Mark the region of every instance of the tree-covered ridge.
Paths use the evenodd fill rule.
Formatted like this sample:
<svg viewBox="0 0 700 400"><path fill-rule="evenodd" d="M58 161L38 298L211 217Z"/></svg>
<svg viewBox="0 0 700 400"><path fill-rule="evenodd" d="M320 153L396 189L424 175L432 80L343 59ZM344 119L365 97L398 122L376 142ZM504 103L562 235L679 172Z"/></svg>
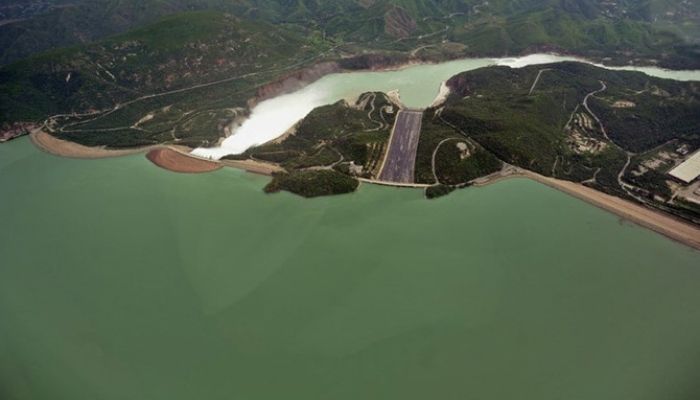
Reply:
<svg viewBox="0 0 700 400"><path fill-rule="evenodd" d="M255 95L256 88L264 83L316 61L330 47L316 38L263 23L249 21L227 14L203 11L175 15L143 28L90 45L51 52L0 68L0 123L20 121L40 121L51 115L67 114L49 121L57 136L85 144L124 147L180 140L185 144L196 145L216 140L224 133L219 124L230 122L245 111L246 101Z"/></svg>
<svg viewBox="0 0 700 400"><path fill-rule="evenodd" d="M630 50L642 54L652 46L696 44L700 39L700 5L687 0L620 0L612 2L593 0L339 0L330 1L310 0L261 0L76 0L69 2L60 0L24 1L12 0L9 6L0 7L0 21L8 21L0 26L0 65L49 49L90 42L148 24L168 15L191 10L211 10L231 13L240 17L257 21L284 25L317 33L333 41L357 41L369 46L396 46L398 40L414 44L419 37L425 44L445 39L464 44L474 52L496 47L502 52L513 51L529 46L555 45L571 51L581 51L584 45L606 50ZM657 38L667 38L660 44Z"/></svg>
<svg viewBox="0 0 700 400"><path fill-rule="evenodd" d="M587 102L591 113L596 114L607 128L606 133L616 145L626 151L639 152L648 150L672 139L692 138L699 133L695 129L700 123L700 85L696 82L683 82L651 77L640 72L615 71L575 62L564 62L555 64L530 66L525 68L489 67L463 73L451 78L447 83L453 91L442 116L469 116L471 122L480 121L485 126L475 126L473 130L478 134L497 135L496 129L505 129L511 126L521 126L522 131L532 132L544 130L551 131L552 139L563 137L572 117L586 111L581 102L592 93ZM519 122L502 116L509 111L515 111L514 119L522 114L525 120ZM645 132L639 132L641 125L645 125Z"/></svg>
<svg viewBox="0 0 700 400"><path fill-rule="evenodd" d="M224 134L222 122L236 116L230 110L242 107L260 85L282 75L324 59L341 60L350 67L373 67L373 62L349 62L346 56L372 52L390 58L442 59L478 55L502 55L554 50L581 54L608 62L657 62L663 65L691 68L700 62L696 49L668 30L658 31L651 6L633 7L636 2L617 2L613 10L609 3L582 1L400 1L396 0L358 1L263 1L163 0L159 3L107 2L99 13L91 8L90 15L112 16L130 8L152 10L212 9L216 10L176 13L151 24L98 42L54 51L0 67L0 126L7 132L19 122L40 123L52 114L90 114L78 120L53 120L58 125L86 124L78 129L60 129L59 136L86 144L121 147L164 142L174 138L193 145L212 143ZM216 129L193 131L174 122L190 119L184 115L206 111L212 118L205 124ZM232 80L223 85L143 101L142 97L225 80ZM696 6L666 1L668 7L684 8L685 12L670 12L678 18L694 19ZM67 15L81 12L81 2L54 8ZM62 21L43 21L41 33L68 26ZM147 130L151 114L162 116L153 120L167 122ZM13 44L1 47L6 50L21 45L23 35L15 35ZM93 114L125 104L129 106L98 117ZM0 25L0 43L3 29L13 24ZM145 135L133 126L147 129ZM90 19L80 18L88 26Z"/></svg>
<svg viewBox="0 0 700 400"><path fill-rule="evenodd" d="M545 175L587 184L605 192L632 199L673 212L695 221L700 220L698 213L676 199L687 186L673 180L667 173L700 147L700 85L696 82L680 82L650 77L638 72L612 71L579 63L558 63L515 69L504 67L491 67L462 73L449 80L452 93L444 106L431 112L433 118L444 126L451 127L507 163Z"/></svg>
<svg viewBox="0 0 700 400"><path fill-rule="evenodd" d="M224 135L226 123L240 115L240 111L261 84L324 59L340 60L351 68L375 66L372 61L348 61L347 56L371 52L389 59L442 59L469 56L497 56L522 54L537 51L558 51L575 53L611 63L643 62L690 69L700 64L697 47L692 45L692 34L683 41L677 28L697 19L697 6L681 1L619 1L614 3L585 0L508 1L454 0L377 0L299 1L147 0L142 2L105 0L66 3L58 0L45 0L46 7L31 8L32 1L20 2L31 10L17 15L27 20L0 25L0 48L7 52L24 47L23 40L34 31L51 37L32 38L30 42L54 47L52 40L71 36L71 21L89 31L91 24L115 32L155 20L159 21L94 43L48 52L0 68L0 130L16 132L17 123L42 123L48 116L67 113L71 116L50 121L58 136L85 144L124 147L178 140L190 145L211 144ZM163 96L159 94L206 84L206 90L196 90ZM112 17L128 22L122 29L110 29ZM683 20L662 28L659 22L672 18ZM101 35L79 35L87 41ZM37 22L37 27L29 28L22 24ZM5 29L20 30L4 36ZM195 115L198 123L186 125ZM211 85L222 80L230 80L221 85Z"/></svg>
<svg viewBox="0 0 700 400"><path fill-rule="evenodd" d="M696 223L700 222L700 208L687 199L694 187L671 177L668 172L700 148L700 83L682 82L651 77L640 72L614 71L576 62L565 62L519 68L492 66L459 74L449 79L450 94L443 104L424 111L415 162L415 185L430 185L426 192L429 197L445 195L456 189L469 186L489 175L502 176L517 167L543 175L580 183L608 193L669 212ZM271 162L287 172L274 177L268 191L286 190L307 196L344 193L355 189L347 177L378 180L391 129L400 106L383 93L365 93L354 103L341 102L316 109L299 123L293 132L279 140L250 149L241 155L227 158Z"/></svg>

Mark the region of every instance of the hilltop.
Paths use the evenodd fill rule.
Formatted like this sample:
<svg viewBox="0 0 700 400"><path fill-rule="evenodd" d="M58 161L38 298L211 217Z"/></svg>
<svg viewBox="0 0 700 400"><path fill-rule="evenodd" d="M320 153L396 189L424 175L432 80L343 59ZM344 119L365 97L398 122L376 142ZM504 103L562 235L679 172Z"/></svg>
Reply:
<svg viewBox="0 0 700 400"><path fill-rule="evenodd" d="M428 111L426 117L443 127L450 127L487 150L504 162L550 177L582 183L601 191L675 214L696 223L700 222L700 208L695 201L685 201L690 185L672 178L667 173L700 147L700 85L696 82L681 82L650 77L640 72L613 71L578 63L559 63L515 69L504 67L492 67L459 74L447 81L452 93L443 107Z"/></svg>
<svg viewBox="0 0 700 400"><path fill-rule="evenodd" d="M434 44L446 39L463 45L471 52L513 53L534 46L552 45L567 51L604 51L608 53L627 52L641 56L654 58L662 51L672 58L683 52L682 46L700 42L700 5L686 0L621 0L606 2L591 0L523 0L515 2L507 0L344 0L325 1L313 0L286 1L212 0L11 0L0 9L0 64L15 61L36 53L65 46L88 43L146 25L166 16L187 11L206 10L229 13L250 20L292 27L319 34L333 41L355 41L367 47L409 49L416 44Z"/></svg>

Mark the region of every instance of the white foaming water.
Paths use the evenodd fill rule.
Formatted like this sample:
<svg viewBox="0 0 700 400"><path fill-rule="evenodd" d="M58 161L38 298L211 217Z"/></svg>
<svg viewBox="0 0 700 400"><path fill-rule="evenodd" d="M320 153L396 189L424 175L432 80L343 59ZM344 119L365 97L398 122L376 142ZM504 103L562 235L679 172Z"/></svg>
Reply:
<svg viewBox="0 0 700 400"><path fill-rule="evenodd" d="M250 117L227 138L222 143L220 147L210 148L198 148L192 151L193 155L206 158L219 159L230 154L239 154L251 147L263 144L282 135L295 124L306 116L315 108L327 104L327 91L320 85L310 85L298 91L263 101L253 108Z"/></svg>
<svg viewBox="0 0 700 400"><path fill-rule="evenodd" d="M513 68L519 68L531 65L543 64L568 61L572 61L584 63L611 70L634 71L642 72L650 76L681 81L696 81L700 80L700 70L672 70L655 67L643 66L608 66L603 64L592 62L583 58L572 56L561 56L549 54L534 54L517 58L504 58L495 60L495 65L509 66Z"/></svg>
<svg viewBox="0 0 700 400"><path fill-rule="evenodd" d="M512 68L521 68L526 66L558 62L571 61L577 61L589 63L589 61L567 56L560 56L549 54L533 54L515 58L502 58L494 60L494 64L502 66L508 66Z"/></svg>
<svg viewBox="0 0 700 400"><path fill-rule="evenodd" d="M525 57L493 59L465 59L436 64L417 65L394 71L341 73L328 75L298 91L263 101L253 108L250 117L227 138L223 141L220 147L195 149L191 154L205 158L218 159L231 154L239 154L251 147L265 143L282 135L317 107L333 103L342 99L357 96L363 92L399 90L404 104L410 107L428 107L438 94L442 82L459 73L491 65L500 65L518 68L533 65L567 61L583 62L614 70L637 70L652 76L680 80L700 80L700 71L676 71L650 67L609 67L576 57L547 54L532 54Z"/></svg>

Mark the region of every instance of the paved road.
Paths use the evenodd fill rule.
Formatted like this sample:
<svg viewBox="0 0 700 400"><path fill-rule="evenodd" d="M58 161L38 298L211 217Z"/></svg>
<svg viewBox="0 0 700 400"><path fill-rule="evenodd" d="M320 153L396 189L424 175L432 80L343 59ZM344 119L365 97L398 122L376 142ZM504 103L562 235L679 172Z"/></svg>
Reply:
<svg viewBox="0 0 700 400"><path fill-rule="evenodd" d="M414 183L414 172L416 153L418 145L421 128L422 116L422 111L405 111L403 110L398 113L394 127L385 162L379 176L380 180L388 182L409 183Z"/></svg>

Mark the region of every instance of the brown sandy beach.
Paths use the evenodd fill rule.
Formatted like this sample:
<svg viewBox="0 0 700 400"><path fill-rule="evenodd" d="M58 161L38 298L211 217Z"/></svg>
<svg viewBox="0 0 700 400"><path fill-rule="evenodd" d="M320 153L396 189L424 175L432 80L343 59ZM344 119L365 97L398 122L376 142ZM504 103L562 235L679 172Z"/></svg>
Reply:
<svg viewBox="0 0 700 400"><path fill-rule="evenodd" d="M614 213L625 219L657 232L672 239L694 248L700 250L700 228L669 215L623 199L607 194L577 183L550 178L528 172L522 175L585 201L598 207Z"/></svg>
<svg viewBox="0 0 700 400"><path fill-rule="evenodd" d="M98 159L146 153L146 158L157 166L170 171L180 173L203 173L215 171L225 166L239 169L252 173L270 176L274 173L285 171L281 167L275 164L254 160L223 160L215 161L194 156L189 153L191 149L183 146L165 145L156 145L130 149L108 149L104 147L90 147L56 138L50 134L40 130L36 130L29 135L33 144L41 150L52 155L70 158L85 159Z"/></svg>
<svg viewBox="0 0 700 400"><path fill-rule="evenodd" d="M213 171L223 167L221 163L191 157L186 154L186 149L174 146L155 145L132 149L109 149L102 147L90 147L59 139L43 131L35 131L30 134L31 142L43 151L54 155L71 158L86 159L94 159L114 157L136 154L147 153L147 158L156 165L174 172L187 173L200 173Z"/></svg>
<svg viewBox="0 0 700 400"><path fill-rule="evenodd" d="M576 183L547 177L525 170L509 166L500 172L474 181L474 186L482 186L492 184L504 179L519 177L531 179L571 195L637 224L655 231L681 243L700 250L700 228L659 211L613 196L598 191L592 188ZM200 173L214 171L226 166L240 169L257 174L271 175L282 170L279 166L252 160L233 160L211 161L189 155L184 148L164 146L151 146L137 149L113 150L100 147L88 147L58 139L44 132L36 131L30 135L32 142L38 147L48 153L66 157L90 159L121 156L148 152L147 157L150 161L162 168L181 173ZM391 184L362 179L366 183Z"/></svg>
<svg viewBox="0 0 700 400"><path fill-rule="evenodd" d="M189 155L189 148L183 146L163 145L156 145L133 149L118 150L101 147L90 147L59 139L43 131L35 131L30 134L30 138L33 144L44 152L63 157L83 159L96 159L146 153L147 159L159 167L178 173L201 173L214 171L226 166L240 169L253 173L267 175L282 171L281 167L272 164L250 160L230 160L212 161Z"/></svg>
<svg viewBox="0 0 700 400"><path fill-rule="evenodd" d="M250 160L210 160L194 156L189 153L189 148L178 146L159 146L148 151L146 158L157 166L170 171L180 173L203 173L216 171L224 167L230 167L240 169L247 172L269 176L276 172L284 171L282 168L274 164Z"/></svg>
<svg viewBox="0 0 700 400"><path fill-rule="evenodd" d="M31 140L34 145L43 151L54 155L71 158L88 159L93 159L124 156L127 155L143 153L158 146L153 146L131 149L115 150L117 149L108 149L104 147L90 147L59 139L43 131L38 130L33 132L29 135Z"/></svg>
<svg viewBox="0 0 700 400"><path fill-rule="evenodd" d="M578 183L543 176L530 171L508 166L502 171L483 178L479 178L474 182L474 186L483 186L495 183L502 180L517 177L527 178L561 191L619 216L634 223L654 231L693 248L700 250L700 228L660 211L654 210L639 204L610 195Z"/></svg>
<svg viewBox="0 0 700 400"><path fill-rule="evenodd" d="M223 168L222 164L218 162L197 158L190 156L186 153L170 148L164 147L150 150L145 157L154 164L164 169L175 172L182 173L203 173L210 172Z"/></svg>
<svg viewBox="0 0 700 400"><path fill-rule="evenodd" d="M204 160L187 155L186 149L179 146L169 146L159 145L120 150L97 147L91 147L59 139L43 131L33 131L29 137L35 146L47 153L63 157L85 159L92 159L127 156L126 155L147 153L146 156L153 164L174 172L187 173L198 173L214 171L223 167L219 162Z"/></svg>
<svg viewBox="0 0 700 400"><path fill-rule="evenodd" d="M219 160L223 165L234 168L241 169L247 172L269 176L277 172L282 172L285 170L277 165L254 160Z"/></svg>

